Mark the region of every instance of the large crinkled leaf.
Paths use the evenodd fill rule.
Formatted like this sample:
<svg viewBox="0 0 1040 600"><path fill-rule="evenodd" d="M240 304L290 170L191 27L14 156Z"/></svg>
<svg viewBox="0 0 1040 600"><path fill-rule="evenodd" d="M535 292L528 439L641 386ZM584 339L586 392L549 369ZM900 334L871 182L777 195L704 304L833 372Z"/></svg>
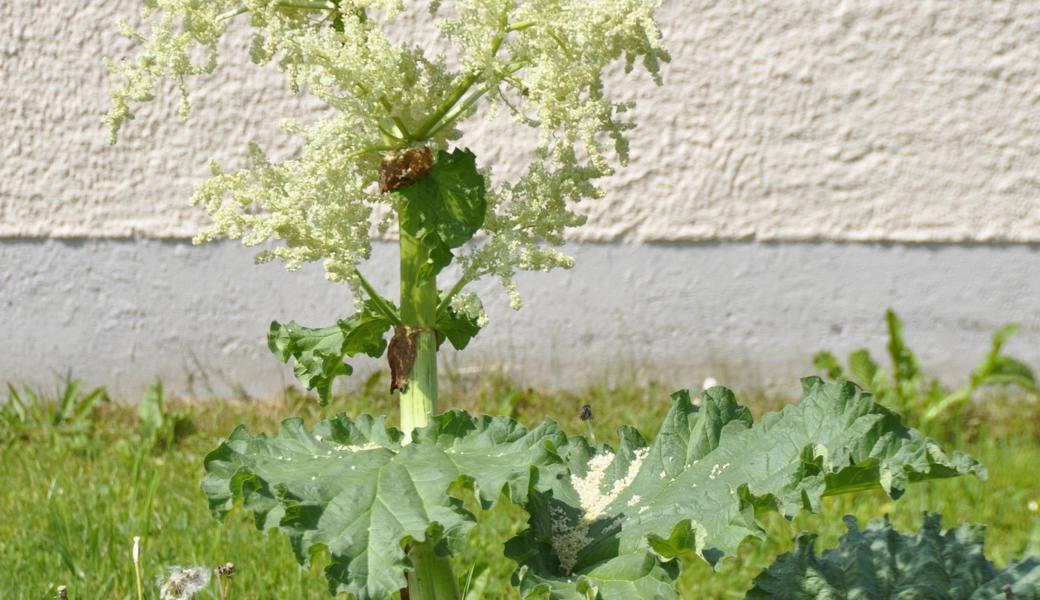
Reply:
<svg viewBox="0 0 1040 600"><path fill-rule="evenodd" d="M351 375L353 368L342 359L362 353L378 359L386 348L385 334L392 324L390 320L380 312L372 301L367 301L363 310L346 319L339 320L336 325L322 328L306 328L292 321L287 324L272 321L268 335L268 347L283 363L295 358L294 373L300 382L308 389L317 390L321 405L327 404L335 377L343 375Z"/></svg>
<svg viewBox="0 0 1040 600"><path fill-rule="evenodd" d="M653 444L648 447L635 429L621 428L618 451L592 446L575 437L558 450L571 471L570 476L553 480L550 488L532 493L526 507L530 515L529 528L507 543L507 554L521 565L513 577L524 597L631 599L674 598L674 568L666 564L683 552L694 551L712 564L733 553L744 538L763 535L755 513L776 509L789 516L803 509L816 509L822 496L881 487L897 498L908 482L973 473L984 477L983 467L971 458L957 453L949 457L935 444L901 422L899 416L874 403L871 396L849 382L826 384L816 377L803 380L804 394L800 403L769 414L753 427L749 411L737 404L730 391L717 387L705 392L701 406L694 406L686 392L674 394L672 408Z"/></svg>
<svg viewBox="0 0 1040 600"><path fill-rule="evenodd" d="M798 600L834 600L850 598L920 600L1040 600L1040 557L1031 557L1021 562L1012 562L1006 569L998 570L983 554L984 530L981 526L965 525L943 532L940 525L940 516L926 515L922 528L913 535L900 534L888 521L872 521L861 531L853 518L845 517L848 529L838 546L817 556L814 548L815 534L799 535L797 550L780 556L770 567L755 579L755 587L746 594L747 599Z"/></svg>
<svg viewBox="0 0 1040 600"><path fill-rule="evenodd" d="M308 432L300 418L286 419L277 437L253 436L241 427L206 457L204 488L214 513L221 517L238 501L253 513L259 529L279 528L288 535L299 560L305 564L318 547L328 548L332 561L326 571L332 593L349 592L362 599L388 599L405 585L405 572L410 566L404 547L412 541L436 540L446 552L459 548L475 519L447 491L457 480L472 484L485 505L491 505L503 492L515 502L524 502L541 469L550 474L562 469L554 449L567 440L553 422L529 431L506 417L472 417L458 410L435 417L428 426L414 431L412 443L403 446L401 432L385 426L383 419L364 415L352 421L343 414L321 422Z"/></svg>

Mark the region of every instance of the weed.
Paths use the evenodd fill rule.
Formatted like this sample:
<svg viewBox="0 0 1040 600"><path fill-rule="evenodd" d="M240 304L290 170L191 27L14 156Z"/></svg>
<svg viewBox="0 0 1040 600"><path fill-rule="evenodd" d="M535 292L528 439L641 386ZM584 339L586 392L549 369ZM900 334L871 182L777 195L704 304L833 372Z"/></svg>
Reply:
<svg viewBox="0 0 1040 600"><path fill-rule="evenodd" d="M107 393L102 386L85 392L81 381L67 374L59 383L53 393L48 393L25 386L17 387L11 383L7 385L8 394L6 400L0 404L0 443L10 443L17 440L25 441L57 438L70 449L85 449L89 444L94 426L96 412L100 404L109 401Z"/></svg>
<svg viewBox="0 0 1040 600"><path fill-rule="evenodd" d="M849 353L847 371L832 353L821 351L814 356L813 365L832 379L851 379L876 395L881 402L899 412L912 424L953 439L959 434L971 430L971 401L980 389L987 386L1017 386L1030 393L1037 392L1037 384L1031 369L1018 359L1002 353L1004 344L1017 328L1013 325L1002 326L993 336L990 349L978 367L971 372L968 384L953 391L946 390L937 379L925 377L915 354L905 340L902 321L894 311L890 309L885 312L889 338L887 349L894 370L889 374L884 372L866 349L859 349Z"/></svg>

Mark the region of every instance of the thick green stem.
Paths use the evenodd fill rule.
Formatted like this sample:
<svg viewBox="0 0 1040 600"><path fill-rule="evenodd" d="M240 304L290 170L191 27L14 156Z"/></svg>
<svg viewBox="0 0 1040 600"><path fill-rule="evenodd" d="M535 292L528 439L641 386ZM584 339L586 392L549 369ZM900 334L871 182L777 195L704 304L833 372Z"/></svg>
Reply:
<svg viewBox="0 0 1040 600"><path fill-rule="evenodd" d="M401 428L407 437L414 428L424 426L428 421L429 415L435 412L437 407L437 366L435 333L433 329L436 323L436 313L438 301L435 277L421 278L421 267L429 261L429 251L419 241L402 229L400 235L401 302L400 313L402 324L406 327L417 331L415 360L409 376L406 391L400 394Z"/></svg>
<svg viewBox="0 0 1040 600"><path fill-rule="evenodd" d="M400 394L401 426L403 432L409 437L413 429L427 425L430 415L436 411L437 397L437 365L435 333L422 331L416 337L416 356L408 381L407 389Z"/></svg>
<svg viewBox="0 0 1040 600"><path fill-rule="evenodd" d="M450 559L446 556L439 555L432 543L414 544L409 554L414 566L413 570L408 573L409 600L456 600L460 598L460 593L452 569Z"/></svg>
<svg viewBox="0 0 1040 600"><path fill-rule="evenodd" d="M429 250L418 240L402 229L400 233L400 256L401 290L400 315L403 326L417 331L415 360L408 378L406 391L400 394L401 430L409 437L415 428L426 425L437 406L437 365L435 327L438 301L436 278L432 276L421 278L422 267L429 261ZM459 592L449 556L437 554L433 541L413 544L409 554L413 567L408 576L409 600L458 600Z"/></svg>

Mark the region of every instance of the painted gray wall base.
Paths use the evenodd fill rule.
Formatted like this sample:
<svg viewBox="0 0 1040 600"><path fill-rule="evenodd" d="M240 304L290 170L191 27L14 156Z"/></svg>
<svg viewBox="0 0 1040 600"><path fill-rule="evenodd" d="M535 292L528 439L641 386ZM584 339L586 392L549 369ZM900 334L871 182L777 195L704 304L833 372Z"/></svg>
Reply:
<svg viewBox="0 0 1040 600"><path fill-rule="evenodd" d="M697 386L708 374L740 388L759 387L795 392L799 375L811 373L810 356L821 347L843 353L864 345L879 353L885 344L883 309L891 305L906 318L908 339L930 369L958 384L986 350L991 332L1003 322L1018 321L1023 327L1008 349L1038 368L1040 360L1040 246L773 244L731 242L695 245L571 245L575 270L523 276L519 281L526 306L513 313L493 281L483 282L480 291L493 322L464 355L445 356L445 363L465 373L498 366L521 384L574 388L601 377L655 380L669 387ZM265 335L270 319L294 319L306 325L326 325L352 307L346 287L325 282L317 268L290 274L273 265L253 267L250 251L229 243L196 248L185 242L1 240L0 249L0 336L6 343L0 358L0 381L41 383L68 369L91 384L107 385L118 397L133 398L157 376L174 390L203 395L239 388L258 398L276 393L293 378L266 350ZM365 271L379 288L389 290L396 276L393 246L383 243ZM382 366L366 358L359 366L361 372Z"/></svg>

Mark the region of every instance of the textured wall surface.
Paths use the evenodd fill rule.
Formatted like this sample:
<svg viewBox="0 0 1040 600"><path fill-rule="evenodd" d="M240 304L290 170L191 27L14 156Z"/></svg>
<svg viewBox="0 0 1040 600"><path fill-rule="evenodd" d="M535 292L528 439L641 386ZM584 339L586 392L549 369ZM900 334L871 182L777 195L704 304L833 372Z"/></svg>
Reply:
<svg viewBox="0 0 1040 600"><path fill-rule="evenodd" d="M610 81L619 98L638 100L632 164L607 185L608 197L589 207L590 225L575 237L592 240L677 241L756 238L763 240L1040 241L1040 0L943 2L894 0L859 2L781 0L734 2L667 0L660 12L674 60L665 72L666 86L656 90L643 76ZM245 38L233 35L227 46L238 53L211 78L191 82L198 110L188 125L178 124L172 88L161 101L142 109L117 146L108 148L99 117L106 109L108 79L100 57L127 55L132 46L115 34L114 18L135 15L139 0L0 3L0 237L189 237L204 217L184 203L194 185L206 175L210 156L235 165L252 139L270 148L275 156L291 151L293 141L273 135L274 119L316 110L290 95L278 73L256 70L245 57ZM475 122L471 127L481 159L506 175L518 169L525 155L497 142L510 132L504 123ZM401 34L416 40L429 39L428 27L418 20Z"/></svg>
<svg viewBox="0 0 1040 600"><path fill-rule="evenodd" d="M988 350L990 334L1003 323L1017 320L1023 327L1006 349L1035 366L1040 365L1040 277L1040 246L969 246L728 242L704 244L575 244L576 269L519 278L526 305L515 313L492 282L481 287L492 322L463 354L444 353L441 359L451 370L473 373L497 366L522 385L569 387L627 377L659 382L666 387L697 386L708 374L739 389L761 387L796 394L799 376L812 373L811 355L821 348L844 354L864 345L881 357L885 345L884 307L892 306L905 318L907 342L918 352L927 371L959 386ZM28 241L0 243L0 336L10 351L0 352L0 381L50 382L65 370L131 399L158 376L172 389L206 395L237 390L264 398L294 379L266 349L265 336L271 318L315 326L329 325L351 305L345 286L325 283L318 268L290 274L274 265L253 268L249 251L228 242L196 249L181 241ZM392 244L379 244L370 271L375 285L388 289L397 275ZM354 363L362 374L378 365L369 358Z"/></svg>
<svg viewBox="0 0 1040 600"><path fill-rule="evenodd" d="M569 386L599 375L628 372L672 386L694 385L707 374L735 383L790 388L819 348L884 347L883 309L892 305L906 317L910 342L939 373L958 383L984 350L993 328L1014 320L1024 327L1010 348L1035 366L1040 362L1040 36L1040 0L943 2L784 0L754 2L666 0L660 14L673 58L658 89L643 75L609 82L619 99L637 100L632 163L607 184L607 198L586 206L591 221L573 239L600 243L574 245L575 271L521 277L526 307L514 314L490 282L480 290L494 322L465 355L444 358L460 369L502 364L521 381ZM193 250L184 240L195 233L205 217L185 203L211 157L234 167L254 140L279 157L292 152L294 140L273 133L278 117L315 115L321 108L290 94L279 74L247 63L245 36L229 36L227 50L238 53L212 77L191 82L197 112L187 124L178 123L172 84L127 127L118 146L108 147L100 116L106 109L109 80L100 58L128 55L133 47L114 33L114 19L135 14L139 0L0 2L0 335L10 351L0 352L0 380L47 382L64 369L131 395L159 375L174 387L204 394L244 385L250 394L267 395L292 378L263 347L270 318L325 325L350 307L346 287L326 284L316 269L292 275L275 266L252 267L249 251L229 243ZM479 158L506 178L520 171L526 148L506 122L475 120L466 127ZM368 272L386 290L396 274L389 245L380 244ZM422 44L432 38L428 23L417 17L399 33Z"/></svg>

